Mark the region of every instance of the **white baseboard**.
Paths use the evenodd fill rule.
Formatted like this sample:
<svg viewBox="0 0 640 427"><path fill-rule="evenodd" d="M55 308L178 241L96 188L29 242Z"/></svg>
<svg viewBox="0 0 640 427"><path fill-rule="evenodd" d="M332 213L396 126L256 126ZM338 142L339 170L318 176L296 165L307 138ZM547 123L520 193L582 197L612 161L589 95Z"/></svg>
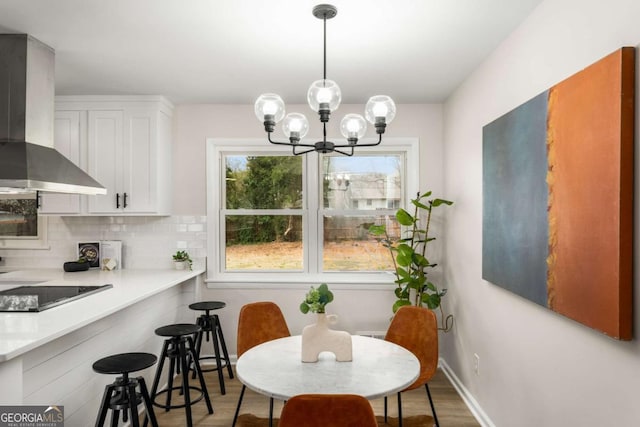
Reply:
<svg viewBox="0 0 640 427"><path fill-rule="evenodd" d="M475 399L462 383L443 358L439 358L439 366L450 381L469 409L479 423L483 427L496 427L492 421L484 411Z"/></svg>

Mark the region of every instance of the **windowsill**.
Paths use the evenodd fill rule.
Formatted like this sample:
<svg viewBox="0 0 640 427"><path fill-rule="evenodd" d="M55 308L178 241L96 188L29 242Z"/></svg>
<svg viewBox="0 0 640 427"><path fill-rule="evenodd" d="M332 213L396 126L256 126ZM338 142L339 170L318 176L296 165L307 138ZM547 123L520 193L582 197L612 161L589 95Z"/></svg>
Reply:
<svg viewBox="0 0 640 427"><path fill-rule="evenodd" d="M246 281L240 282L236 282L209 280L204 280L208 289L262 289L277 290L308 289L310 285L318 285L320 282L314 281L303 282L299 281L287 283L282 281L264 282L250 282ZM369 282L365 283L361 282L358 283L354 282L329 282L331 289L342 290L356 290L369 291L373 290L384 291L391 291L398 286L392 282L380 282L376 283Z"/></svg>

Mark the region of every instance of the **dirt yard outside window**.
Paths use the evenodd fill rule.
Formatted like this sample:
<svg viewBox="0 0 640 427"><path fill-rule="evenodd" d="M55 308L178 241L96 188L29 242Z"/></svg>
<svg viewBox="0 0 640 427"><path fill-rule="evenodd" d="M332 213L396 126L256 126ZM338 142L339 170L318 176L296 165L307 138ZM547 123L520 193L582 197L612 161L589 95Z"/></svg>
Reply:
<svg viewBox="0 0 640 427"><path fill-rule="evenodd" d="M226 269L231 271L246 270L303 270L302 260L303 256L302 242L273 242L268 243L241 245L234 245L226 248ZM351 241L331 242L324 245L323 271L376 271L393 270L392 261L388 250L375 240L355 240Z"/></svg>

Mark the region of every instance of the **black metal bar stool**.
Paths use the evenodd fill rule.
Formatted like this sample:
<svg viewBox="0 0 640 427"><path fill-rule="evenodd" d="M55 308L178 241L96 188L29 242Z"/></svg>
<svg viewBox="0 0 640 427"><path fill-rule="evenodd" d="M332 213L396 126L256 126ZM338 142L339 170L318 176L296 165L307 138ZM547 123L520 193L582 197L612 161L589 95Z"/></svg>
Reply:
<svg viewBox="0 0 640 427"><path fill-rule="evenodd" d="M216 363L216 367L205 369L201 368L203 372L217 371L221 394L226 395L223 371L223 367L226 365L230 379L234 378L233 372L230 361L219 318L217 314L211 314L210 311L225 308L226 303L219 301L205 301L194 303L189 305L189 309L206 312L197 318L197 325L201 327L201 331L196 335L196 352L198 361L211 359L215 359ZM201 356L203 334L208 342L212 336L214 356ZM192 377L195 378L195 370ZM222 351L222 357L220 353L220 348Z"/></svg>
<svg viewBox="0 0 640 427"><path fill-rule="evenodd" d="M155 364L158 359L155 355L147 353L123 353L102 358L93 364L93 371L102 374L121 375L111 384L106 386L95 427L103 426L109 409L112 409L111 427L117 427L121 410L123 422L127 422L127 413L130 414L131 423L132 427L140 427L137 408L139 404L144 402L147 415L153 427L158 427L151 400L143 377L130 378L128 374L145 369ZM136 387L140 387L140 393L136 392Z"/></svg>
<svg viewBox="0 0 640 427"><path fill-rule="evenodd" d="M204 398L210 415L214 413L207 390L203 375L198 363L193 364L199 379L199 387L189 386L189 369L190 361L197 359L193 337L201 330L200 326L192 324L174 324L161 327L155 330L156 335L170 338L165 340L151 391L152 404L167 411L177 408L185 408L187 423L188 427L192 426L191 406ZM165 360L169 358L169 367L168 384L165 389L158 391L158 386ZM179 390L184 399L184 404L171 404L172 390ZM173 386L174 373L182 374L182 384L178 386ZM166 400L164 404L156 402L160 394L166 394ZM191 399L190 391L201 393L196 399Z"/></svg>

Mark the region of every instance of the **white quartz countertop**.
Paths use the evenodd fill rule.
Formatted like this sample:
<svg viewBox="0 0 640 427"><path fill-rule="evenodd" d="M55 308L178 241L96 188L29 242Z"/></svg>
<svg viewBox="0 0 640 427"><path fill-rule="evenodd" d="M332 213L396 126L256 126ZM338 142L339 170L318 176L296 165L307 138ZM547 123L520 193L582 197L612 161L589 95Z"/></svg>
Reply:
<svg viewBox="0 0 640 427"><path fill-rule="evenodd" d="M191 270L125 270L105 271L93 270L69 273L53 269L15 271L0 275L0 289L8 289L10 285L25 281L36 282L41 285L90 286L112 284L112 288L39 312L0 313L0 362L4 362L71 332L190 279L204 273L204 269Z"/></svg>

